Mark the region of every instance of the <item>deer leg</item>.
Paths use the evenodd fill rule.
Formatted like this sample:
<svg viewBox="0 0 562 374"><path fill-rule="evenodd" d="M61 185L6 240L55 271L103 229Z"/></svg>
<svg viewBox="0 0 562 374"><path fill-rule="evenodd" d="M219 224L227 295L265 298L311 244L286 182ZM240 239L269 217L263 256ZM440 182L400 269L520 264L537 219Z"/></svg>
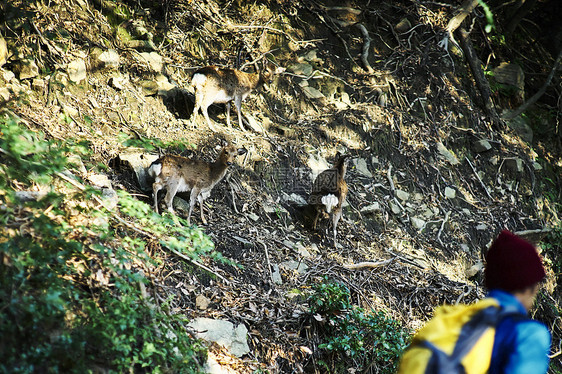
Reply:
<svg viewBox="0 0 562 374"><path fill-rule="evenodd" d="M336 245L337 227L339 220L341 217L342 213L341 206L340 208L335 210L332 217L333 225L333 234L334 246Z"/></svg>
<svg viewBox="0 0 562 374"><path fill-rule="evenodd" d="M317 226L317 222L321 213L321 211L317 206L316 208L316 215L313 222L313 228L316 232Z"/></svg>
<svg viewBox="0 0 562 374"><path fill-rule="evenodd" d="M230 101L226 103L226 114L227 124L229 128L231 128L230 113L231 108L231 104Z"/></svg>
<svg viewBox="0 0 562 374"><path fill-rule="evenodd" d="M190 199L190 205L187 220L188 224L190 224L190 218L194 207L198 199L200 192L201 191L197 188L195 187L191 190Z"/></svg>
<svg viewBox="0 0 562 374"><path fill-rule="evenodd" d="M179 187L179 181L177 182L171 182L167 187L167 192L165 198L165 202L170 213L175 214L173 207L173 199L175 196Z"/></svg>
<svg viewBox="0 0 562 374"><path fill-rule="evenodd" d="M203 201L204 203L205 198L203 195L203 193L200 193L198 197L198 199L200 210L201 220L206 226L207 222L204 216L204 206Z"/></svg>
<svg viewBox="0 0 562 374"><path fill-rule="evenodd" d="M156 213L159 213L158 208L158 198L157 200L158 192L162 189L162 185L158 182L154 182L153 185L153 193L154 205L154 209Z"/></svg>
<svg viewBox="0 0 562 374"><path fill-rule="evenodd" d="M207 111L209 105L204 105L201 107L204 115L207 121L208 125L211 130L211 131L216 132L216 130L212 124Z"/></svg>
<svg viewBox="0 0 562 374"><path fill-rule="evenodd" d="M201 96L197 94L197 91L195 94L195 99L194 108L193 112L191 116L191 124L194 125L195 123L196 118L198 114L199 108L200 110L202 100Z"/></svg>
<svg viewBox="0 0 562 374"><path fill-rule="evenodd" d="M239 124L240 128L242 131L246 131L243 125L243 121L241 111L241 105L242 99L241 97L237 97L233 100L235 100L235 104L237 109Z"/></svg>

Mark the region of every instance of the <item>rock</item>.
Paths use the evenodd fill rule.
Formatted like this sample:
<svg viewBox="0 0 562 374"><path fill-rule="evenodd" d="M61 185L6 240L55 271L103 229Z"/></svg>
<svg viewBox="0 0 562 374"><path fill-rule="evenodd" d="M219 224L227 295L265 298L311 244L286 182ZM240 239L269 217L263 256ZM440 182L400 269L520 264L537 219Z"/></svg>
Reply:
<svg viewBox="0 0 562 374"><path fill-rule="evenodd" d="M5 64L6 64L8 56L8 52L6 40L2 37L0 37L0 67L1 67Z"/></svg>
<svg viewBox="0 0 562 374"><path fill-rule="evenodd" d="M300 195L299 195L295 193L287 194L283 191L281 196L284 201L287 202L292 205L300 206L304 206L308 205L308 203L306 199Z"/></svg>
<svg viewBox="0 0 562 374"><path fill-rule="evenodd" d="M307 271L308 267L305 263L298 261L290 260L292 261L286 261L281 263L280 266L288 270L292 270L296 271L300 274L304 274Z"/></svg>
<svg viewBox="0 0 562 374"><path fill-rule="evenodd" d="M539 171L543 169L542 165L539 163L535 161L533 161L532 164L532 166L535 171Z"/></svg>
<svg viewBox="0 0 562 374"><path fill-rule="evenodd" d="M162 72L163 66L163 58L158 53L154 52L143 52L138 54L141 58L141 60L147 64L153 72L160 73Z"/></svg>
<svg viewBox="0 0 562 374"><path fill-rule="evenodd" d="M306 87L302 87L302 90L306 96L310 99L321 99L325 97L319 90L313 87L309 86L304 86Z"/></svg>
<svg viewBox="0 0 562 374"><path fill-rule="evenodd" d="M402 211L402 210L399 205L394 202L395 201L390 201L389 204L390 207L392 212L397 215L401 213Z"/></svg>
<svg viewBox="0 0 562 374"><path fill-rule="evenodd" d="M137 181L142 191L152 191L152 184L148 182L148 175L146 170L152 162L159 158L157 155L149 154L137 149L131 148L132 149L125 150L120 153L118 157L118 162L124 162L130 165L135 173Z"/></svg>
<svg viewBox="0 0 562 374"><path fill-rule="evenodd" d="M118 204L119 200L119 198L115 190L114 191L111 187L109 188L102 188L102 199L104 203L104 205L108 210L112 210L116 208Z"/></svg>
<svg viewBox="0 0 562 374"><path fill-rule="evenodd" d="M460 163L459 162L455 155L449 150L440 142L438 142L437 145L437 149L441 156L448 162L452 165L456 165Z"/></svg>
<svg viewBox="0 0 562 374"><path fill-rule="evenodd" d="M288 71L289 70L295 74L299 75L310 76L313 72L313 68L310 64L304 63L298 63L288 67Z"/></svg>
<svg viewBox="0 0 562 374"><path fill-rule="evenodd" d="M369 205L362 208L361 208L360 212L366 214L370 214L378 212L381 212L382 210L379 203L377 202L374 203Z"/></svg>
<svg viewBox="0 0 562 374"><path fill-rule="evenodd" d="M265 132L264 128L259 124L253 116L248 114L244 114L247 120L247 124L249 128L253 130L254 132L262 134Z"/></svg>
<svg viewBox="0 0 562 374"><path fill-rule="evenodd" d="M410 21L406 18L404 18L399 21L399 23L393 28L399 33L403 33L407 31L412 28Z"/></svg>
<svg viewBox="0 0 562 374"><path fill-rule="evenodd" d="M517 88L516 95L522 102L524 99L525 77L524 72L520 65L513 63L502 62L499 66L492 70L494 75L494 79L499 83L513 87Z"/></svg>
<svg viewBox="0 0 562 374"><path fill-rule="evenodd" d="M311 169L311 178L309 179L313 180L323 171L329 168L327 161L321 156L316 154L310 153L307 162L308 167Z"/></svg>
<svg viewBox="0 0 562 374"><path fill-rule="evenodd" d="M10 99L10 92L8 88L6 87L0 87L0 102L8 102Z"/></svg>
<svg viewBox="0 0 562 374"><path fill-rule="evenodd" d="M98 57L99 62L102 63L104 68L111 69L118 69L120 64L120 56L118 52L112 49L108 49L108 50L101 53Z"/></svg>
<svg viewBox="0 0 562 374"><path fill-rule="evenodd" d="M272 274L272 279L275 284L282 284L282 278L280 272L279 265L275 264L272 265L273 269Z"/></svg>
<svg viewBox="0 0 562 374"><path fill-rule="evenodd" d="M156 77L156 82L158 86L158 95L161 96L168 97L172 97L176 95L177 93L177 86L169 82L168 78L164 75L159 73Z"/></svg>
<svg viewBox="0 0 562 374"><path fill-rule="evenodd" d="M295 247L295 243L287 239L284 239L282 243L283 243L283 245L290 249L294 249Z"/></svg>
<svg viewBox="0 0 562 374"><path fill-rule="evenodd" d="M488 140L484 139L480 139L473 144L473 148L474 152L479 153L481 153L490 150L492 147Z"/></svg>
<svg viewBox="0 0 562 374"><path fill-rule="evenodd" d="M203 295L198 295L195 300L196 306L199 310L203 310L207 309L210 304L210 300L206 297Z"/></svg>
<svg viewBox="0 0 562 374"><path fill-rule="evenodd" d="M398 189L395 192L397 198L404 202L404 201L408 201L410 197L410 195L408 192Z"/></svg>
<svg viewBox="0 0 562 374"><path fill-rule="evenodd" d="M248 218L249 218L254 221L258 221L259 220L259 216L256 214L252 212L251 212L247 214Z"/></svg>
<svg viewBox="0 0 562 374"><path fill-rule="evenodd" d="M478 262L466 270L466 276L469 278L474 277L479 272L484 269L484 266L482 262Z"/></svg>
<svg viewBox="0 0 562 374"><path fill-rule="evenodd" d="M422 230L426 225L426 221L420 218L411 216L413 217L410 217L410 221L414 227L418 230Z"/></svg>
<svg viewBox="0 0 562 374"><path fill-rule="evenodd" d="M142 92L144 96L153 96L157 94L158 94L158 89L159 91L158 85L155 81L151 80L143 80L138 83L141 88Z"/></svg>
<svg viewBox="0 0 562 374"><path fill-rule="evenodd" d="M504 160L504 164L506 168L512 172L517 173L521 173L523 170L523 162L521 159L517 158L507 158L505 159Z"/></svg>
<svg viewBox="0 0 562 374"><path fill-rule="evenodd" d="M478 225L477 224L476 229L479 231L483 231L487 229L487 225L482 223Z"/></svg>
<svg viewBox="0 0 562 374"><path fill-rule="evenodd" d="M456 190L452 188L448 187L446 187L445 190L445 197L449 199L454 199L456 196Z"/></svg>
<svg viewBox="0 0 562 374"><path fill-rule="evenodd" d="M2 75L3 79L7 82L11 82L15 77L15 75L12 71L6 70L2 72Z"/></svg>
<svg viewBox="0 0 562 374"><path fill-rule="evenodd" d="M294 248L301 257L307 258L312 257L311 253L307 250L301 242L297 242Z"/></svg>
<svg viewBox="0 0 562 374"><path fill-rule="evenodd" d="M524 141L528 143L532 143L533 137L533 131L526 121L522 116L518 116L508 121L507 120L508 125L514 132L517 135ZM503 116L507 115L511 111L505 111Z"/></svg>
<svg viewBox="0 0 562 374"><path fill-rule="evenodd" d="M361 158L356 158L358 159L353 159L353 163L357 172L363 176L368 178L372 178L373 176L368 167L365 159Z"/></svg>
<svg viewBox="0 0 562 374"><path fill-rule="evenodd" d="M200 339L216 343L229 350L231 354L240 357L250 352L250 351L247 341L247 329L245 325L241 324L236 327L231 322L224 320L216 320L208 318L197 318L187 325L195 331L195 336Z"/></svg>
<svg viewBox="0 0 562 374"><path fill-rule="evenodd" d="M97 187L104 188L111 188L111 183L107 175L92 173L93 174L88 174L86 178L91 184Z"/></svg>
<svg viewBox="0 0 562 374"><path fill-rule="evenodd" d="M19 61L15 66L14 70L18 75L19 79L21 80L33 78L39 75L39 68L33 60L26 60L28 59Z"/></svg>
<svg viewBox="0 0 562 374"><path fill-rule="evenodd" d="M109 85L119 91L124 89L124 85L128 83L128 78L124 77L119 73L109 78L108 83Z"/></svg>
<svg viewBox="0 0 562 374"><path fill-rule="evenodd" d="M37 78L34 78L31 85L33 90L38 91L43 91L45 87L45 80Z"/></svg>
<svg viewBox="0 0 562 374"><path fill-rule="evenodd" d="M68 63L67 68L67 72L71 81L77 83L87 78L86 67L85 63L83 59L79 58Z"/></svg>

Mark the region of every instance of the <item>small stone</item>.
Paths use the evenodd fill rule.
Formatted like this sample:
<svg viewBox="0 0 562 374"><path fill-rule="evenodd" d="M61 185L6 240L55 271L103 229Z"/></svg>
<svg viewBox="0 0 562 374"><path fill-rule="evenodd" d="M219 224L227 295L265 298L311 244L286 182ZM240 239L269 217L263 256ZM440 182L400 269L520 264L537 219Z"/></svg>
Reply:
<svg viewBox="0 0 562 374"><path fill-rule="evenodd" d="M7 87L1 87L0 90L0 102L6 102L10 100L10 93Z"/></svg>
<svg viewBox="0 0 562 374"><path fill-rule="evenodd" d="M372 178L373 176L368 167L365 159L361 158L357 158L359 159L354 159L353 162L356 171L360 174L368 178Z"/></svg>
<svg viewBox="0 0 562 374"><path fill-rule="evenodd" d="M395 192L397 198L398 198L402 201L408 201L410 196L411 195L407 192L399 189L398 188Z"/></svg>
<svg viewBox="0 0 562 374"><path fill-rule="evenodd" d="M7 61L8 56L8 52L6 40L2 37L0 37L0 67L4 65Z"/></svg>
<svg viewBox="0 0 562 374"><path fill-rule="evenodd" d="M523 162L521 159L517 158L507 158L504 160L504 164L507 169L515 173L521 173L523 170Z"/></svg>
<svg viewBox="0 0 562 374"><path fill-rule="evenodd" d="M455 155L449 150L440 142L438 142L437 145L437 149L442 157L446 159L451 165L455 165L459 164L459 162Z"/></svg>
<svg viewBox="0 0 562 374"><path fill-rule="evenodd" d="M98 56L98 60L102 63L105 68L112 69L118 69L120 62L120 56L118 52L112 49L108 49L107 51L103 52Z"/></svg>
<svg viewBox="0 0 562 374"><path fill-rule="evenodd" d="M487 225L485 224L480 224L476 226L476 229L479 231L483 231L487 229Z"/></svg>
<svg viewBox="0 0 562 374"><path fill-rule="evenodd" d="M488 140L484 139L480 139L474 143L473 148L475 152L480 153L490 150L492 147Z"/></svg>
<svg viewBox="0 0 562 374"><path fill-rule="evenodd" d="M247 215L250 219L254 221L258 221L259 220L259 216L252 212L248 213Z"/></svg>
<svg viewBox="0 0 562 374"><path fill-rule="evenodd" d="M302 87L302 89L305 95L310 99L320 99L325 97L319 90L313 87L309 86L304 86L306 87Z"/></svg>
<svg viewBox="0 0 562 374"><path fill-rule="evenodd" d="M402 18L399 23L394 27L397 32L399 33L403 33L407 31L412 27L410 21L406 18Z"/></svg>
<svg viewBox="0 0 562 374"><path fill-rule="evenodd" d="M397 204L393 201L392 200L389 204L392 212L397 215L401 213L402 211L402 210L398 204Z"/></svg>
<svg viewBox="0 0 562 374"><path fill-rule="evenodd" d="M19 79L21 80L33 78L39 75L39 69L35 62L32 60L24 60L19 62L16 66L16 70L19 74Z"/></svg>
<svg viewBox="0 0 562 374"><path fill-rule="evenodd" d="M374 203L369 205L362 208L360 209L361 213L368 214L379 212L381 211L381 208L379 203L377 202Z"/></svg>
<svg viewBox="0 0 562 374"><path fill-rule="evenodd" d="M97 187L107 188L111 188L111 183L107 175L99 174L91 174L87 175L87 180L93 185Z"/></svg>
<svg viewBox="0 0 562 374"><path fill-rule="evenodd" d="M291 65L288 69L294 73L294 74L307 76L307 77L311 75L313 71L313 67L309 64L305 63L296 63L298 64Z"/></svg>
<svg viewBox="0 0 562 374"><path fill-rule="evenodd" d="M272 274L272 279L275 284L281 284L283 283L280 271L279 265L275 264L272 265L273 269Z"/></svg>
<svg viewBox="0 0 562 374"><path fill-rule="evenodd" d="M416 229L421 230L426 227L426 221L420 218L416 217L411 217L410 220L412 224Z"/></svg>
<svg viewBox="0 0 562 374"><path fill-rule="evenodd" d="M158 53L154 52L144 52L139 54L142 60L146 63L147 63L151 70L157 73L161 73L163 68L163 58Z"/></svg>
<svg viewBox="0 0 562 374"><path fill-rule="evenodd" d="M15 74L11 71L7 70L2 72L4 73L2 74L3 78L6 82L10 82L11 80L15 78Z"/></svg>
<svg viewBox="0 0 562 374"><path fill-rule="evenodd" d="M85 63L83 59L76 59L68 64L67 67L67 72L71 81L77 83L87 78L86 67Z"/></svg>
<svg viewBox="0 0 562 374"><path fill-rule="evenodd" d="M532 164L533 168L535 171L539 171L543 169L542 165L539 163L535 161L533 161Z"/></svg>
<svg viewBox="0 0 562 374"><path fill-rule="evenodd" d="M482 262L478 262L465 271L468 278L470 278L474 276L484 268L484 266Z"/></svg>
<svg viewBox="0 0 562 374"><path fill-rule="evenodd" d="M445 197L449 199L454 199L456 196L456 190L452 188L448 187L446 187L445 190Z"/></svg>
<svg viewBox="0 0 562 374"><path fill-rule="evenodd" d="M199 310L206 310L210 304L210 300L203 295L198 295L195 300L196 306Z"/></svg>
<svg viewBox="0 0 562 374"><path fill-rule="evenodd" d="M280 264L280 266L288 270L294 270L301 274L305 273L308 268L308 267L305 263L298 261L290 260L292 261L286 261Z"/></svg>

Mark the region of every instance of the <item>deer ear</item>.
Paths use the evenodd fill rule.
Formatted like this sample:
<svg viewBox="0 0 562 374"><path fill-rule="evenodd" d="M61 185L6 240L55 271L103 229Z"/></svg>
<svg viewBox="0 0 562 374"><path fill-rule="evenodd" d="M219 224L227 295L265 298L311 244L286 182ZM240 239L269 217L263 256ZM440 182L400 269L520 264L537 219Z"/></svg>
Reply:
<svg viewBox="0 0 562 374"><path fill-rule="evenodd" d="M238 151L238 155L242 155L247 153L247 150L244 148L240 148L236 151Z"/></svg>

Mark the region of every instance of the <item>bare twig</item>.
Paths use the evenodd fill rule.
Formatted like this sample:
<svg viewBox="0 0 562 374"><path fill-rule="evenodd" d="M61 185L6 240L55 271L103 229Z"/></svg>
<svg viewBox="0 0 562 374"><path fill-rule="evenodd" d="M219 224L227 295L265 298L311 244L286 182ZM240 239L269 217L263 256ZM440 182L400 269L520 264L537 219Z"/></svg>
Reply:
<svg viewBox="0 0 562 374"><path fill-rule="evenodd" d="M396 259L394 258L390 259L377 262L362 262L354 264L344 264L343 266L348 269L353 270L357 270L365 268L377 268L391 263Z"/></svg>
<svg viewBox="0 0 562 374"><path fill-rule="evenodd" d="M470 161L466 156L465 159L467 161L474 173L489 198L492 199L492 197L489 192L487 188L479 176L476 170Z"/></svg>

